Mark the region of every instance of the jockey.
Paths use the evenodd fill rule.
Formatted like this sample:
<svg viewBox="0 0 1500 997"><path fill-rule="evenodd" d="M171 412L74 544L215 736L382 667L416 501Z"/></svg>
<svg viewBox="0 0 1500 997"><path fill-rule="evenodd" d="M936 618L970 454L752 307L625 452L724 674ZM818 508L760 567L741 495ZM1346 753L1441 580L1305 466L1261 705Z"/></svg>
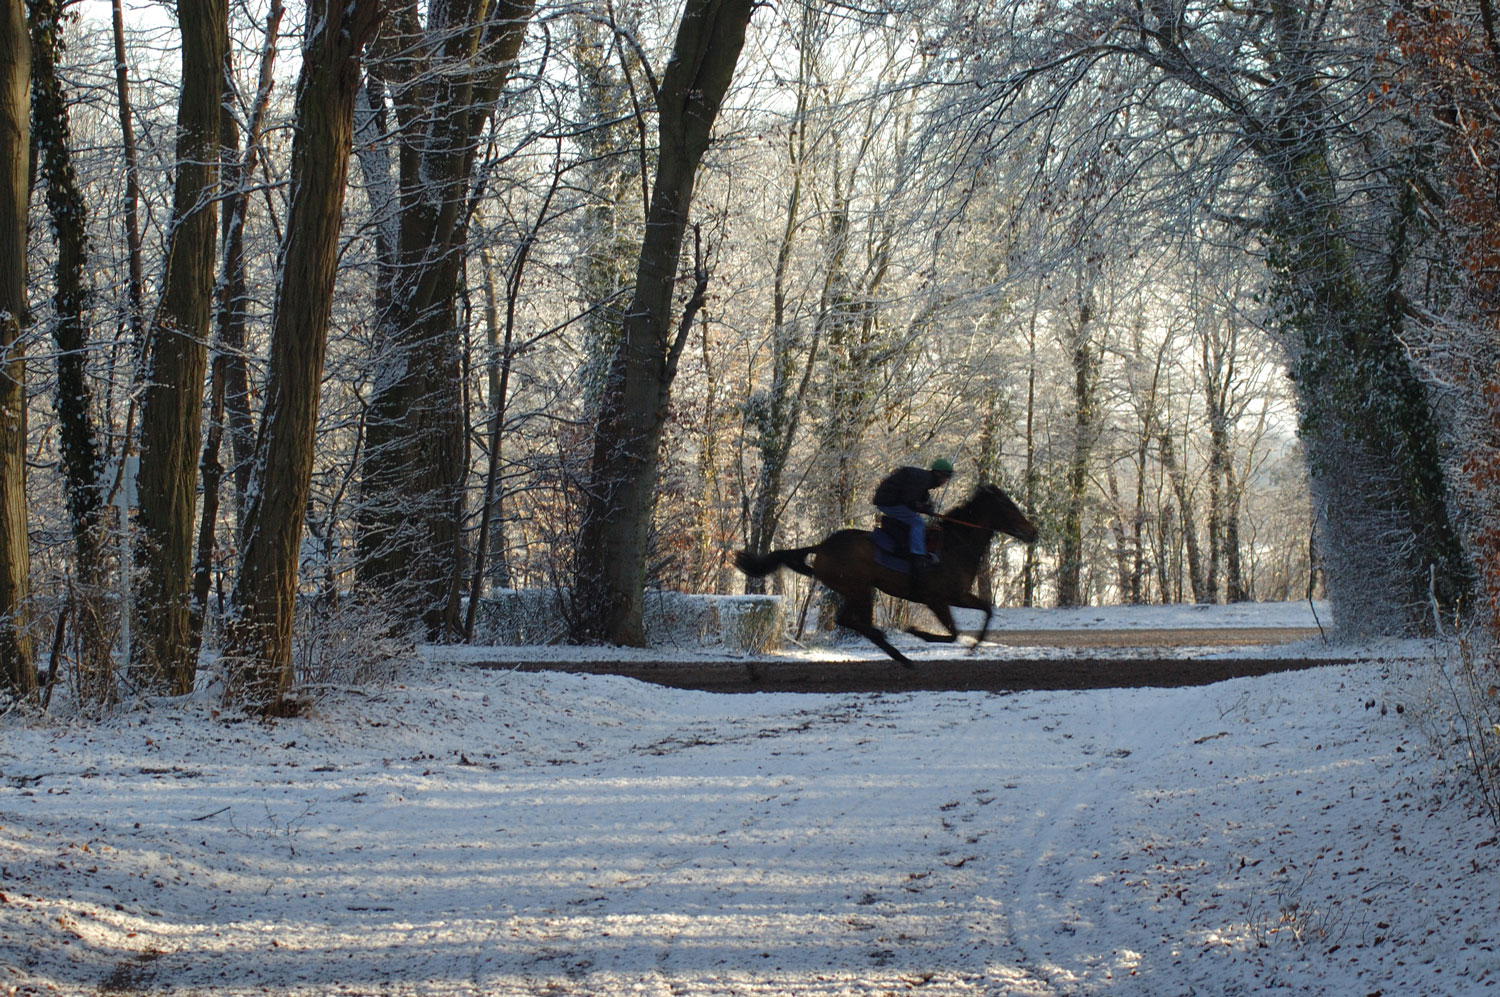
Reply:
<svg viewBox="0 0 1500 997"><path fill-rule="evenodd" d="M953 474L953 463L945 457L933 461L928 469L912 466L901 467L881 481L873 495L873 503L882 514L909 527L909 551L915 581L920 584L925 567L930 563L925 540L926 523L922 514L935 514L929 492L946 484Z"/></svg>

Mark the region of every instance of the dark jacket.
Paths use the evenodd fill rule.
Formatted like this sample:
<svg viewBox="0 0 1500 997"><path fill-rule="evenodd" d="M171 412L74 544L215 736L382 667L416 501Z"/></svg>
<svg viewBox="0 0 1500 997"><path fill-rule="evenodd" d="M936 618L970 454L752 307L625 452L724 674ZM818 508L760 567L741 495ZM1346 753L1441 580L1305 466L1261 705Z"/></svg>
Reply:
<svg viewBox="0 0 1500 997"><path fill-rule="evenodd" d="M878 485L872 500L875 506L906 506L925 513L934 512L929 493L932 489L942 484L941 475L924 468L905 465L888 476Z"/></svg>

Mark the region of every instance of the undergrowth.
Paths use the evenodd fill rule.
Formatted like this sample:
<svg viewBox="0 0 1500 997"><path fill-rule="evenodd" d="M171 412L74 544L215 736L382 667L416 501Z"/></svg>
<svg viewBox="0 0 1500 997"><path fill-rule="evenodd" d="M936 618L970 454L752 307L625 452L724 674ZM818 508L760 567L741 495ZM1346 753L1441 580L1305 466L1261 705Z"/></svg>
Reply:
<svg viewBox="0 0 1500 997"><path fill-rule="evenodd" d="M337 690L359 689L386 684L393 680L401 668L415 659L415 640L412 633L391 624L397 617L376 599L366 598L342 600L332 607L317 603L299 605L294 624L292 659L294 678L294 693L306 697Z"/></svg>
<svg viewBox="0 0 1500 997"><path fill-rule="evenodd" d="M1461 632L1455 640L1439 644L1434 652L1437 680L1432 707L1427 716L1428 731L1441 757L1452 760L1458 776L1495 827L1500 830L1500 649L1473 630ZM1449 752L1458 752L1456 759Z"/></svg>

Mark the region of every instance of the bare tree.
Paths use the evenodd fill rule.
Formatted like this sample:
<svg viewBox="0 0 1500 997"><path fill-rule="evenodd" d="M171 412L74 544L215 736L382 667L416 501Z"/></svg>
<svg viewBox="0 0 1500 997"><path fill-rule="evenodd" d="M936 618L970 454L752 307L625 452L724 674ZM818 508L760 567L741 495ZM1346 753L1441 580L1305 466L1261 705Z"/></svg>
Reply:
<svg viewBox="0 0 1500 997"><path fill-rule="evenodd" d="M815 126L810 113L814 94L819 90L820 46L827 36L826 14L811 4L801 7L796 48L798 71L795 81L795 106L786 133L785 151L788 182L773 272L769 322L770 384L750 396L744 404L744 420L750 444L760 460L755 484L745 494L750 503L746 548L757 555L768 551L774 542L786 500L783 484L819 351L823 322L810 322L789 310L790 284L797 237L807 223L804 217L810 155L823 136L811 134ZM747 591L760 592L776 576L746 579Z"/></svg>
<svg viewBox="0 0 1500 997"><path fill-rule="evenodd" d="M501 490L502 454L512 375L519 350L518 315L528 264L543 228L551 217L553 201L567 177L559 153L554 163L551 179L534 218L509 261L505 273L503 320L487 253L483 253L485 289L485 321L488 356L486 363L489 411L486 429L487 468L484 478L478 537L468 589L468 601L463 624L463 638L472 643L484 578L488 574L497 585L508 584L509 570L503 542L503 495Z"/></svg>
<svg viewBox="0 0 1500 997"><path fill-rule="evenodd" d="M52 336L58 347L55 404L58 420L58 445L64 478L64 490L74 547L75 582L71 594L79 638L80 667L90 699L108 700L114 693L109 643L103 623L103 553L104 465L94 421L92 388L86 376L88 290L84 281L88 254L87 209L73 164L66 98L57 71L58 58L63 49L60 6L52 0L31 0L33 143L39 172L46 185L46 203L57 250L54 278Z"/></svg>
<svg viewBox="0 0 1500 997"><path fill-rule="evenodd" d="M4 354L0 364L0 677L11 691L23 693L36 689L31 640L27 632L27 608L29 561L26 492L26 390L22 333L27 319L26 274L29 179L31 52L24 0L4 0L0 8L0 351Z"/></svg>
<svg viewBox="0 0 1500 997"><path fill-rule="evenodd" d="M1178 458L1174 438L1174 427L1163 425L1157 439L1161 461L1170 481L1177 503L1175 518L1186 553L1188 575L1194 602L1211 602L1212 598L1208 587L1194 511L1195 507L1187 482L1187 472Z"/></svg>
<svg viewBox="0 0 1500 997"><path fill-rule="evenodd" d="M144 269L139 214L141 196L139 167L126 58L124 17L121 0L111 0L117 107L122 151L125 164L125 210L124 225L127 244L127 296L131 339L139 350L144 344Z"/></svg>
<svg viewBox="0 0 1500 997"><path fill-rule="evenodd" d="M248 283L245 238L246 219L251 203L251 180L259 165L262 133L270 102L281 22L285 9L280 0L273 0L267 12L257 85L242 148L236 116L230 110L235 93L232 51L227 49L223 76L225 109L222 118L224 158L224 209L221 222L222 267L217 289L216 339L210 370L209 423L199 464L203 497L193 581L191 630L194 653L199 648L211 585L220 507L220 486L224 471L219 455L227 431L231 447L237 530L242 532L254 445L246 338Z"/></svg>
<svg viewBox="0 0 1500 997"><path fill-rule="evenodd" d="M266 397L257 443L245 528L245 550L235 586L233 618L228 629L226 655L231 664L227 696L265 714L284 714L292 678L292 635L301 543L312 474L319 396L336 273L339 234L352 139L354 104L359 85L360 54L376 25L379 0L357 0L352 4L314 0L308 11L309 28L298 85L292 167L293 192L281 260Z"/></svg>
<svg viewBox="0 0 1500 997"><path fill-rule="evenodd" d="M407 0L388 9L373 49L361 115L360 162L372 197L379 269L377 280L378 367L366 420L359 523L359 581L422 621L430 637L462 635L460 615L462 483L467 470L458 294L475 194L483 179L476 174L480 141L515 65L533 5L532 0L465 0L425 7Z"/></svg>
<svg viewBox="0 0 1500 997"><path fill-rule="evenodd" d="M1170 331L1163 332L1154 350L1148 343L1141 323L1137 322L1132 329L1131 349L1127 359L1126 380L1136 425L1131 455L1136 479L1128 542L1132 556L1128 585L1122 593L1133 605L1148 602L1147 578L1148 574L1146 529L1153 518L1148 507L1148 485L1151 475L1150 453L1160 428L1167 358L1172 341Z"/></svg>
<svg viewBox="0 0 1500 997"><path fill-rule="evenodd" d="M213 301L219 162L221 80L227 42L227 0L181 0L177 8L182 45L181 93L179 103L172 220L161 301L150 323L142 398L139 533L136 558L143 570L135 614L134 669L176 695L191 692L196 673L190 614L191 576L202 404Z"/></svg>
<svg viewBox="0 0 1500 997"><path fill-rule="evenodd" d="M590 483L584 509L575 585L575 637L631 645L645 643L642 619L647 537L654 501L660 446L671 385L686 338L706 291L707 273L699 266L681 321L673 328L673 303L683 240L688 223L697 169L708 148L713 126L734 73L754 4L751 0L686 0L672 54L657 91L659 154L631 306L626 310L622 337L606 378L594 441Z"/></svg>
<svg viewBox="0 0 1500 997"><path fill-rule="evenodd" d="M1243 574L1240 537L1242 484L1238 481L1234 455L1234 430L1244 407L1244 400L1239 397L1242 357L1240 321L1232 313L1222 314L1215 310L1210 313L1200 332L1202 383L1209 434L1209 458L1208 537L1210 548L1208 575L1209 596L1216 600L1219 592L1219 578L1223 579L1223 595L1227 602L1245 601L1249 596Z"/></svg>
<svg viewBox="0 0 1500 997"><path fill-rule="evenodd" d="M1019 38L1009 31L1023 4L991 9L954 25L958 35L994 44L999 59L982 69L991 81L951 119L987 154L1115 73L1120 82L1098 109L1101 127L1126 115L1149 117L1156 127L1126 137L1140 179L1160 169L1159 203L1191 204L1250 252L1262 251L1274 275L1275 329L1291 358L1333 598L1341 621L1352 628L1418 626L1425 619L1430 567L1438 602L1454 606L1470 584L1448 513L1436 414L1403 343L1404 309L1391 293L1409 257L1409 225L1402 225L1400 169L1373 137L1391 121L1369 94L1381 92L1383 62L1375 53L1384 24L1367 9L1280 1L1229 8L1212 0L1138 3L1121 1L1062 8Z"/></svg>
<svg viewBox="0 0 1500 997"><path fill-rule="evenodd" d="M1083 605L1084 593L1081 581L1084 557L1084 517L1090 466L1098 429L1097 392L1102 352L1102 316L1096 315L1096 269L1091 262L1080 260L1076 292L1072 300L1073 312L1064 319L1066 339L1065 349L1072 368L1071 396L1073 424L1072 450L1068 465L1061 550L1059 558L1057 604L1065 607Z"/></svg>

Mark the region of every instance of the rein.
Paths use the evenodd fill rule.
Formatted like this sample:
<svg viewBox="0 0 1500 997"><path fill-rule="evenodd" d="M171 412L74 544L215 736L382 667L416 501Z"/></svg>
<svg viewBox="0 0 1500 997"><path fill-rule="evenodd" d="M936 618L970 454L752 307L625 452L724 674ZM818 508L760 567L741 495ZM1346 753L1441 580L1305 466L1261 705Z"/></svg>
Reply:
<svg viewBox="0 0 1500 997"><path fill-rule="evenodd" d="M946 514L940 513L937 517L938 519L958 525L991 532L998 532L994 528L971 522Z"/></svg>

